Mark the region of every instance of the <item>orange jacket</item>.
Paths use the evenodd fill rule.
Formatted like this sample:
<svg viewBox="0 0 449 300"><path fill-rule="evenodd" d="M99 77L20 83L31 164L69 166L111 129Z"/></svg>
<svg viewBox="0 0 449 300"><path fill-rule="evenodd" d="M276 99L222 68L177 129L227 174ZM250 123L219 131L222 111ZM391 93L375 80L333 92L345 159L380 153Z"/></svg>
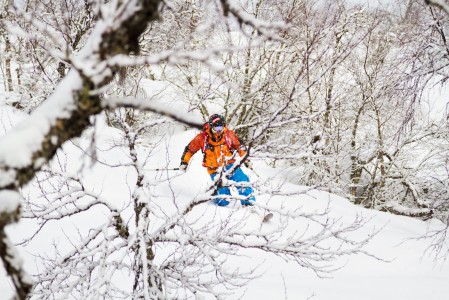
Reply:
<svg viewBox="0 0 449 300"><path fill-rule="evenodd" d="M201 149L203 153L203 166L206 167L209 174L215 173L217 168L235 162L234 155L237 150L239 156L243 156L246 152L239 139L233 131L225 127L221 135L217 136L212 133L209 127L208 128L194 137L190 143L186 146L180 161L187 163L188 164L191 158L197 151Z"/></svg>

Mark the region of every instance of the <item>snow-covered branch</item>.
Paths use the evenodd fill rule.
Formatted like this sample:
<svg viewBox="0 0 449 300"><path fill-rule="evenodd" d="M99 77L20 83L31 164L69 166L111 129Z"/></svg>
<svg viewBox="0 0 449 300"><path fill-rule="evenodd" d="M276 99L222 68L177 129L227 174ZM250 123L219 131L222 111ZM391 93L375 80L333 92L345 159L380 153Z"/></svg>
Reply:
<svg viewBox="0 0 449 300"><path fill-rule="evenodd" d="M18 222L20 218L20 205L22 198L18 192L10 190L0 190L0 256L2 263L8 274L11 277L13 285L17 292L17 299L25 299L33 286L33 282L24 269L22 260L7 236L5 232L5 227L9 224Z"/></svg>
<svg viewBox="0 0 449 300"><path fill-rule="evenodd" d="M162 103L152 102L148 100L144 99L130 98L109 98L104 100L102 105L104 109L113 110L120 107L133 108L142 111L146 111L155 113L164 116L168 117L176 121L187 125L193 128L202 129L204 122L193 117L183 112L177 111L167 107L166 105Z"/></svg>
<svg viewBox="0 0 449 300"><path fill-rule="evenodd" d="M425 0L426 3L432 5L433 5L441 9L449 15L449 3L445 0Z"/></svg>
<svg viewBox="0 0 449 300"><path fill-rule="evenodd" d="M74 65L78 70L72 69L69 73L60 83L52 95L24 121L0 138L0 190L10 189L16 190L30 181L38 170L55 155L56 151L67 141L80 135L89 125L91 116L99 113L102 109L98 96L94 92L111 81L117 69L105 67L104 60L113 55L138 52L138 39L140 35L146 28L148 23L158 18L160 1L156 0L136 0L120 4L116 7L114 2L104 8L103 15L98 21L87 43L74 60ZM19 276L13 269L7 269L16 286L17 294L20 299L24 299L30 290L30 285L22 284ZM7 267L12 250L9 246L0 253ZM6 225L8 220L2 224L2 229ZM5 242L6 238L0 239Z"/></svg>
<svg viewBox="0 0 449 300"><path fill-rule="evenodd" d="M223 13L226 17L228 14L232 14L237 19L240 24L249 25L253 28L259 33L266 38L271 39L280 39L279 34L280 33L276 31L286 30L289 28L288 24L282 21L275 22L271 21L263 21L248 13L233 0L220 0L223 8Z"/></svg>

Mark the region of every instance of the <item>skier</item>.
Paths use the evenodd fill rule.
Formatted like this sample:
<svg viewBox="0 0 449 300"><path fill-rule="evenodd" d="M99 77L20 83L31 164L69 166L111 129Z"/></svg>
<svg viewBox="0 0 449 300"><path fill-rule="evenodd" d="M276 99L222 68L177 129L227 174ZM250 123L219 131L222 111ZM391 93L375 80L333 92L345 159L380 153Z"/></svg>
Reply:
<svg viewBox="0 0 449 300"><path fill-rule="evenodd" d="M204 124L202 132L195 136L185 148L181 158L180 170L186 171L188 165L191 158L197 151L201 149L203 153L203 166L206 167L211 179L214 180L221 172L225 172L234 167L232 173L227 175L228 179L238 183L245 182L249 183L249 179L239 166L234 166L236 154L242 157L246 154L245 146L241 144L240 140L233 131L227 128L224 117L218 114L212 114L208 122ZM252 188L248 186L244 187L238 185L237 189L239 194L248 198L240 201L243 206L252 206L255 199ZM217 185L217 189L214 195L230 195L230 191L229 187L221 185L221 179ZM219 206L227 206L230 202L221 198L215 198L213 202ZM246 159L245 165L250 168L250 162Z"/></svg>

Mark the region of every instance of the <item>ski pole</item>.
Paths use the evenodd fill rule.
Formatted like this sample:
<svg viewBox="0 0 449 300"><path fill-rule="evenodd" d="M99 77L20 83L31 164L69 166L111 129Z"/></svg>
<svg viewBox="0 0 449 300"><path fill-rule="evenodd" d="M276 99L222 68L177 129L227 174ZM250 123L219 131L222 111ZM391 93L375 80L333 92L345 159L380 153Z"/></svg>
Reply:
<svg viewBox="0 0 449 300"><path fill-rule="evenodd" d="M250 169L257 177L261 178L261 176L256 172L255 171L253 167L249 167L251 168L247 168Z"/></svg>
<svg viewBox="0 0 449 300"><path fill-rule="evenodd" d="M251 170L255 175L261 179L261 176L256 172L254 171L256 170L252 169Z"/></svg>
<svg viewBox="0 0 449 300"><path fill-rule="evenodd" d="M178 167L176 168L164 168L148 169L144 169L144 171L176 171L181 169Z"/></svg>

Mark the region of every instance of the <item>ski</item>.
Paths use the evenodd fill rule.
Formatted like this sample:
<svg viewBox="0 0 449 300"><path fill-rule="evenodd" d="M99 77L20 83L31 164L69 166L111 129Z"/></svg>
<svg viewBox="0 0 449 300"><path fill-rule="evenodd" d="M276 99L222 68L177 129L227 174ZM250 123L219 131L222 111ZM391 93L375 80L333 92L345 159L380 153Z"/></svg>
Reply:
<svg viewBox="0 0 449 300"><path fill-rule="evenodd" d="M262 220L262 222L267 222L272 219L273 215L270 211L269 213L265 214Z"/></svg>
<svg viewBox="0 0 449 300"><path fill-rule="evenodd" d="M261 210L255 207L256 206L251 206L250 211L255 214L259 216L262 220L263 223L267 222L273 218L273 213L269 212L267 213L260 211Z"/></svg>

